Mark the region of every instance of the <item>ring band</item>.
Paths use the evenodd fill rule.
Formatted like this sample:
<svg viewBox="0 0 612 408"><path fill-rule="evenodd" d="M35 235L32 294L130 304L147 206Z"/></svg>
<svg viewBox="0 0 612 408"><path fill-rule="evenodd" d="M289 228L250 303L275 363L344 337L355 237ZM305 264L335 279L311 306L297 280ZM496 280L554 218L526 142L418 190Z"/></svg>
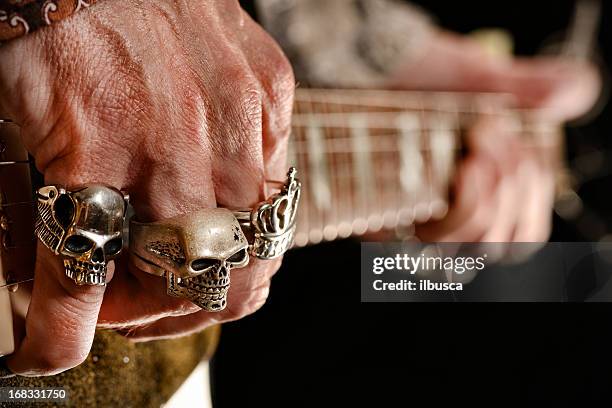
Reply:
<svg viewBox="0 0 612 408"><path fill-rule="evenodd" d="M106 284L107 263L119 255L123 247L122 233L129 197L114 188L96 184L90 184L68 191L64 187L53 185L40 188L37 192L38 210L35 228L36 235L41 242L56 255L62 256L66 276L79 285L97 285L102 286Z"/></svg>
<svg viewBox="0 0 612 408"><path fill-rule="evenodd" d="M301 191L301 182L296 178L297 170L292 166L287 173L287 179L282 186L280 192L260 203L252 210L235 211L234 214L248 234L253 236L253 241L250 247L250 254L262 260L268 260L280 257L292 246L296 227L296 220Z"/></svg>

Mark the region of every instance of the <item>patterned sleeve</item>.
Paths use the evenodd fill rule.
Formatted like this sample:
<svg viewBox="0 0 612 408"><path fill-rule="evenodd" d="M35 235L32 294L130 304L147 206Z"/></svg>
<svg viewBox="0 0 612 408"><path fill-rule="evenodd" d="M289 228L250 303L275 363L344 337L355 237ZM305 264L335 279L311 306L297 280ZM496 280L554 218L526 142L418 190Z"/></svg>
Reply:
<svg viewBox="0 0 612 408"><path fill-rule="evenodd" d="M69 16L74 13L93 4L97 0L0 0L0 44L9 40L20 37L36 30L41 27L50 25Z"/></svg>
<svg viewBox="0 0 612 408"><path fill-rule="evenodd" d="M383 81L389 73L399 64L418 57L425 47L426 39L433 30L429 17L415 6L394 0L258 0L258 14L263 25L281 45L293 64L298 80L316 86L371 87Z"/></svg>

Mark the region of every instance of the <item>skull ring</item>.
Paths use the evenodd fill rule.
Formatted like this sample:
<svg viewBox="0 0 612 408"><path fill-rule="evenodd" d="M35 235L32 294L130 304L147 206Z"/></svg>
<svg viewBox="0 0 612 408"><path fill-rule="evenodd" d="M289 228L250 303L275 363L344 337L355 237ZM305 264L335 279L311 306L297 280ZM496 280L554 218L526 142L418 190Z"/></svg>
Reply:
<svg viewBox="0 0 612 408"><path fill-rule="evenodd" d="M129 198L117 189L97 184L89 184L70 191L60 186L51 185L40 188L37 192L38 212L35 227L35 234L41 242L56 255L62 255L66 276L79 285L106 285L107 263L119 255L123 247L122 233Z"/></svg>
<svg viewBox="0 0 612 408"><path fill-rule="evenodd" d="M130 247L131 259L138 268L145 272L166 278L166 287L168 295L187 299L206 311L215 312L225 309L230 282L230 269L245 267L249 263L248 242L232 212L222 208L201 209L196 212L153 223L141 223L132 219L130 223Z"/></svg>

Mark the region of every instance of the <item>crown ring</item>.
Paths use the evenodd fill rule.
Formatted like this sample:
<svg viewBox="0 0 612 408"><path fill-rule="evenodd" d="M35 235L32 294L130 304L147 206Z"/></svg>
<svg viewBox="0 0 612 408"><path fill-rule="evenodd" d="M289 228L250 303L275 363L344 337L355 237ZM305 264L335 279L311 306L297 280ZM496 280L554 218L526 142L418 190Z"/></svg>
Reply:
<svg viewBox="0 0 612 408"><path fill-rule="evenodd" d="M292 166L287 173L287 179L278 192L259 204L252 210L234 211L236 217L245 231L246 235L251 238L250 249L250 254L260 259L267 260L280 257L292 246L296 225L296 217L299 204L301 184L296 177L297 170Z"/></svg>

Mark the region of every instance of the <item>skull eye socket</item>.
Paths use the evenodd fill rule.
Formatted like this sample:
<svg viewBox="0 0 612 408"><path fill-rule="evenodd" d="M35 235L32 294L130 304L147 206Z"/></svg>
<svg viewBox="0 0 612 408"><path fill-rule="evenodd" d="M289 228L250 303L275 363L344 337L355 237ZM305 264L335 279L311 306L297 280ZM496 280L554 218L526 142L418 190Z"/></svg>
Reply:
<svg viewBox="0 0 612 408"><path fill-rule="evenodd" d="M248 255L246 249L243 249L238 252L230 257L227 261L236 264L241 263L245 261Z"/></svg>
<svg viewBox="0 0 612 408"><path fill-rule="evenodd" d="M219 263L217 262L219 261L212 259L211 259L202 258L194 260L191 264L191 268L195 271L202 271L214 266Z"/></svg>
<svg viewBox="0 0 612 408"><path fill-rule="evenodd" d="M73 235L67 239L64 245L66 249L71 252L79 254L84 253L91 249L94 245L94 242L82 236L77 235Z"/></svg>
<svg viewBox="0 0 612 408"><path fill-rule="evenodd" d="M107 242L104 247L104 251L107 256L110 256L115 255L120 252L123 246L123 242L121 238L116 238Z"/></svg>
<svg viewBox="0 0 612 408"><path fill-rule="evenodd" d="M54 204L54 211L55 217L59 223L62 227L67 228L71 223L73 219L75 209L73 201L65 194L61 194L57 199Z"/></svg>

